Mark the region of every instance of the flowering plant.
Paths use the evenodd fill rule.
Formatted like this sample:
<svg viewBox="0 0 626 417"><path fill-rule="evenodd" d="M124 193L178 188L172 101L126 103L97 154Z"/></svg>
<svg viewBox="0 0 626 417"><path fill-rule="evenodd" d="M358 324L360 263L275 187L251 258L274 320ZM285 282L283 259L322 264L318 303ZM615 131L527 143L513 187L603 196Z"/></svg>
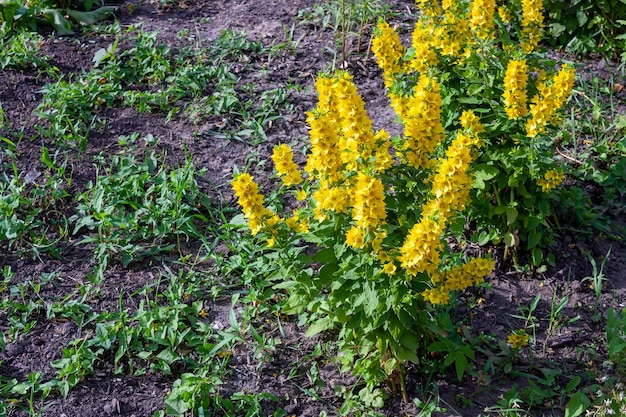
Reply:
<svg viewBox="0 0 626 417"><path fill-rule="evenodd" d="M247 173L236 175L232 184L253 235L266 239L282 268L276 288L289 292L286 312L300 315L309 325L308 336L330 329L336 329L341 362L366 380L370 389L385 378L406 396L403 375L405 362L423 363L432 352L445 352L444 366L453 365L461 379L474 353L462 341L445 310L454 294L480 282L493 270L494 262L488 257L473 258L450 249L452 231L465 229L465 208L480 228L491 228L493 219L505 212L506 228L489 233L489 240L504 237L516 227L535 228L528 224L532 211L522 216L527 197L550 190L562 179L550 152L547 130L571 90L572 70L566 66L554 77L533 74L527 67L544 62L533 54L540 36L535 1L523 1L521 46L514 48L510 38L500 50L495 40L494 1L475 0L469 4L459 1L420 1L423 12L413 34L413 47L406 51L396 33L385 23L380 23L372 47L383 73L392 106L404 124L404 135L391 138L385 130L374 131L363 102L348 72L317 77L318 105L308 115L310 147L303 173L294 161L291 147L278 145L272 157L284 193L291 193L299 203L290 214L267 206L255 180ZM500 194L510 191L511 203L500 203ZM497 18L501 37L507 35L502 17ZM304 249L312 244L317 252L309 257ZM530 109L526 103L528 91L532 94ZM484 203L471 203L473 195Z"/></svg>
<svg viewBox="0 0 626 417"><path fill-rule="evenodd" d="M507 249L521 247L531 253L531 263L536 266L544 260L540 244L548 242L552 237L553 222L551 205L556 195L550 192L561 184L564 175L555 157L554 126L559 125L558 112L570 95L576 74L570 65L564 65L557 73L554 69L556 62L547 59L538 46L542 36L543 17L541 0L512 1L496 10L494 0L453 1L418 0L423 12L415 27L410 48L405 49L397 33L385 22L380 22L373 43L373 50L382 69L392 106L404 120L416 112L414 102L419 95L424 74L434 74L441 84L444 126L454 128L460 123L456 118L464 111L473 110L486 125L481 137L485 144L475 163L472 204L467 211L475 230L473 240L483 244L504 242ZM405 135L412 137L414 143L406 142L411 150L417 142L424 143L422 135L409 131L405 122ZM519 44L514 42L513 35L518 36Z"/></svg>
<svg viewBox="0 0 626 417"><path fill-rule="evenodd" d="M310 312L309 336L334 327L338 328L342 362L373 384L392 376L403 392L403 367L406 360L418 363L439 337L446 338L442 325L446 315L435 317L435 307L449 303L451 293L481 282L494 268L490 258L466 259L450 250L445 241L449 224L457 220L458 213L468 204L471 183L470 166L483 142L479 137L484 128L471 110L464 113L450 143L441 122L440 86L435 79L424 75L419 84L425 98L406 122L414 132L429 134L428 140L417 144L407 135L393 146L385 130L374 132L351 76L343 71L332 76L322 75L317 80L318 106L308 114L311 144L305 168L306 180L293 160L293 153L287 145L276 146L272 159L285 188L290 190L301 203L299 208L286 217L265 206L257 185L248 173L238 174L233 181L233 186L252 233L266 238L268 246L276 249L286 278L275 287L289 290L288 313ZM459 343L459 352L449 364L458 362L457 371L461 378L471 354ZM302 240L316 245L319 250L311 257L285 249L299 245ZM306 268L320 263L320 268Z"/></svg>

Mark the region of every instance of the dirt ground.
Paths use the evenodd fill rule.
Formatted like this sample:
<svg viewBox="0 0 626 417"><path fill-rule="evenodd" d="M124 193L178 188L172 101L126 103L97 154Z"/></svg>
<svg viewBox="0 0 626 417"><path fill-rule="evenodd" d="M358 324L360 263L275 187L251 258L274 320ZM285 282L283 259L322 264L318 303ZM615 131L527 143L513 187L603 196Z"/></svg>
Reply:
<svg viewBox="0 0 626 417"><path fill-rule="evenodd" d="M116 2L117 17L123 26L141 22L145 31L159 31L158 40L174 46L184 41L176 35L185 28L197 40L214 41L223 29L247 32L248 37L266 44L285 39L285 29L295 24L293 37L299 40L295 53L279 56L266 67L263 77L239 80L270 88L275 85L296 84L302 88L290 90L288 99L295 108L266 129L267 141L256 147L214 135L224 121L208 117L195 124L180 116L166 123L163 113L141 114L129 108L109 108L101 115L107 119L106 130L92 133L85 154L72 162L73 178L70 193L77 193L96 177L93 166L87 162L92 156L117 152L117 136L135 133L154 135L173 163L184 160L184 152L190 152L197 167L206 168L203 190L226 207L236 205L227 185L232 177L233 166L246 167L248 154L254 150L267 160L275 144L307 142L306 112L315 106L314 80L317 73L332 63L333 31L300 23L298 13L324 0L190 0L161 10L149 2ZM566 233L555 242L556 265L537 275L524 275L516 271L496 250L500 266L490 279L492 290L466 296L481 302L469 311L462 305L457 313L474 334L489 333L501 340L522 323L511 315L521 314L519 306L528 306L537 293L542 295L535 314L540 320L536 341L544 346L532 360L522 355L517 365L531 373L550 367L562 370L564 375L592 376L606 358L604 320L594 313L595 294L582 279L593 272L586 253L592 254L599 264L610 248L611 254L604 271L609 281L599 301L600 309L626 307L626 243L599 236L594 239L582 239L574 232ZM332 363L320 365L320 377L324 384L315 400L305 392L314 385L304 377L286 381L282 372L292 366L295 356L305 357L321 339L308 340L294 322L285 321L284 338L267 362L258 368L243 345L231 358L229 374L221 386L222 393L269 391L279 398L278 404L268 405L265 416L282 407L290 416L337 415L341 402L332 387L351 384L353 377L339 373ZM178 375L116 376L110 365L99 363L96 372L79 383L66 398L50 398L43 416L149 416L163 408L163 400ZM63 347L78 336L76 324L41 318L35 328L0 352L0 375L21 380L33 371L42 372L42 381L56 374L49 362L59 358ZM466 377L460 384L451 375L439 374L432 380L421 370L410 366L407 383L410 397L426 398L425 387L437 390L448 410L432 413L441 416L476 416L495 403L514 383L525 384L524 380L501 379L486 385L479 375ZM25 140L19 144L18 171L25 173L39 170L42 140L36 133L32 114L42 95L40 89L50 80L33 70L0 72L0 100L13 126L25 126ZM12 252L0 254L0 267L11 266L14 283L45 273L59 273L65 284L42 286L42 296L59 301L87 279L94 266L87 252L69 245L58 259L43 256L38 260ZM353 75L376 127L399 133L382 84L382 78L371 54L355 53L357 38L351 38L349 48L352 52L344 65ZM61 71L68 74L91 68L95 52L111 43L111 35L83 33L71 37L49 37L41 47ZM116 310L121 287L128 295L150 283L160 267L144 264L110 265L95 311ZM547 319L553 296L569 298L563 314L580 319L565 324L546 340ZM403 404L400 398L390 397L382 411L387 416L418 415L419 409L413 404ZM415 6L411 0L389 0L391 10L405 14L402 24L410 25ZM228 321L229 300L214 302L209 318L215 322ZM535 415L562 415L562 409L547 407ZM0 311L0 331L8 330L7 317ZM477 353L478 370L488 358ZM566 385L569 381L557 380L556 385ZM616 201L616 207L623 207L625 201ZM131 295L124 304L133 304ZM9 172L4 163L0 169Z"/></svg>

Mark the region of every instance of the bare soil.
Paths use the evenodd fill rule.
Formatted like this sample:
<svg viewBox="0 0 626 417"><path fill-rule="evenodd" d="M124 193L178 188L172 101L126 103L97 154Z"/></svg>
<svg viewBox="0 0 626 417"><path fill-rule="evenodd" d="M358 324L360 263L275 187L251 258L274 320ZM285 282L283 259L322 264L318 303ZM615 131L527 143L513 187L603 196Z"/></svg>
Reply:
<svg viewBox="0 0 626 417"><path fill-rule="evenodd" d="M225 121L208 117L195 124L180 116L166 123L164 113L141 114L132 109L111 107L103 112L107 122L105 129L91 133L86 152L72 160L72 197L96 177L90 157L119 152L118 136L139 132L141 137L149 133L160 139L159 145L173 165L184 161L185 151L191 154L197 167L207 169L201 188L223 207L236 207L228 185L234 166L246 167L248 153L256 151L267 161L274 145L281 143L307 143L305 112L314 107L316 98L313 86L316 74L336 58L328 51L336 45L333 31L300 23L297 13L324 0L190 0L161 10L149 2L117 2L117 17L123 26L142 22L145 31L159 31L158 40L175 47L185 41L176 35L185 28L197 40L212 42L224 28L246 32L249 38L267 44L285 39L284 29L295 25L294 38L300 40L294 52L280 55L270 62L251 62L265 72L253 79L242 78L239 83L254 82L261 89L293 83L302 88L290 90L289 98L295 109L266 127L267 141L257 146L215 135ZM493 250L500 266L490 279L492 290L464 295L456 313L473 335L489 334L502 341L523 323L511 316L520 313L519 306L528 306L537 293L542 295L534 316L540 318L535 355L524 349L516 367L536 375L543 367L562 371L556 385L565 386L573 376L580 375L586 385L602 373L602 362L607 359L604 328L606 307L626 308L626 242L607 239L602 234L589 238L565 231L555 244L556 263L541 274L519 274L497 248ZM305 391L316 388L305 372L311 363L303 358L298 376L287 380L285 373L323 339L305 339L304 330L288 320L279 346L260 367L244 344L237 347L229 363L230 370L221 387L222 395L243 390L254 393L265 391L278 395L279 404L267 404L266 416L281 408L293 416L337 415L342 402L332 389L338 385L349 385L355 381L350 375L340 374L336 363L319 363L323 387L317 390L319 398L314 399ZM57 395L49 398L42 416L78 416L113 415L142 417L164 408L162 401L180 372L170 375L150 374L138 377L115 374L110 363L97 362L95 371L76 386L65 399ZM515 383L525 387L526 380L497 372L490 384L476 371L458 382L451 373L432 376L417 367L408 367L409 397L427 400L430 392L437 392L446 404L446 410L432 414L442 416L476 416L492 405ZM74 322L48 320L42 312L34 328L0 352L0 375L23 380L32 372L41 372L43 381L56 375L50 361L58 359L67 343L81 336ZM35 132L33 111L42 97L41 88L51 80L31 69L22 71L8 70L0 72L0 100L13 126L24 126L25 139L19 145L17 164L20 173L39 171L42 145L55 148ZM43 286L40 295L49 301L59 300L86 283L94 265L89 252L67 244L59 259L43 255L38 258L0 246L0 268L9 265L14 273L11 283L22 282L45 273L59 273L60 282ZM356 53L356 38L350 38L348 62L342 63L353 75L376 127L399 132L385 95L381 74L364 44L360 53ZM91 300L94 311L115 311L123 288L125 306L138 305L137 297L128 295L154 281L162 264L145 262L124 267L118 264L109 265L99 300ZM51 63L67 75L91 69L95 52L113 42L110 35L86 32L70 37L47 37L41 49L51 57ZM586 253L591 253L599 264L610 248L612 252L604 270L608 281L599 302L599 316L594 309L595 295L583 278L593 273ZM580 319L564 325L548 338L546 332L553 295L569 298L564 315ZM418 415L419 408L391 395L381 412L389 416ZM403 16L398 23L409 28L415 7L410 0L391 0L390 8ZM212 300L207 294L207 302L212 303L209 321L228 323L229 300ZM535 415L563 415L562 404L548 404L533 411ZM590 72L601 76L602 63L589 62ZM0 332L9 329L6 315L0 311ZM615 201L616 216L624 216L623 201ZM481 369L488 358L477 352L477 369ZM71 215L72 204L57 209ZM2 159L1 171L12 174ZM270 163L255 169L269 169Z"/></svg>

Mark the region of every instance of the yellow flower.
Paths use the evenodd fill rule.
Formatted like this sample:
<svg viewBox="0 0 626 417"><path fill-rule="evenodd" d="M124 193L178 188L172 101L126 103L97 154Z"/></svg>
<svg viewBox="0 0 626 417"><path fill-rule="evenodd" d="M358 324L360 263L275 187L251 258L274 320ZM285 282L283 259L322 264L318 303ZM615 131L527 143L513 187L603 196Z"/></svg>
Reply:
<svg viewBox="0 0 626 417"><path fill-rule="evenodd" d="M357 177L356 184L354 188L352 216L356 222L358 227L364 230L370 229L372 230L384 222L386 215L385 197L383 184L380 180L363 173L359 173Z"/></svg>
<svg viewBox="0 0 626 417"><path fill-rule="evenodd" d="M539 93L533 97L529 112L531 116L526 124L526 132L528 137L534 137L545 132L545 128L547 124L552 122L558 110L565 102L571 93L574 82L575 74L575 70L570 66L565 66L553 77L551 85L546 84L542 79L538 86Z"/></svg>
<svg viewBox="0 0 626 417"><path fill-rule="evenodd" d="M271 248L272 247L275 245L275 239L273 236L267 239L267 246Z"/></svg>
<svg viewBox="0 0 626 417"><path fill-rule="evenodd" d="M365 246L364 231L356 226L352 226L346 234L346 241L347 245L357 249L363 248Z"/></svg>
<svg viewBox="0 0 626 417"><path fill-rule="evenodd" d="M460 123L463 128L473 133L481 133L485 131L485 129L480 120L475 114L472 110L464 110L460 118Z"/></svg>
<svg viewBox="0 0 626 417"><path fill-rule="evenodd" d="M313 193L313 198L316 203L316 207L320 210L327 211L329 210L338 213L347 213L350 202L349 194L345 188L332 186L325 182L321 182L318 190Z"/></svg>
<svg viewBox="0 0 626 417"><path fill-rule="evenodd" d="M236 176L231 183L239 204L242 208L242 212L247 219L252 234L255 235L260 231L264 224L271 226L275 225L281 219L273 212L263 206L263 195L259 192L258 185L248 173L243 173Z"/></svg>
<svg viewBox="0 0 626 417"><path fill-rule="evenodd" d="M402 71L402 59L406 51L401 42L399 35L385 22L379 22L375 35L372 41L372 51L377 60L379 66L384 72L385 85L389 88L392 84L394 75Z"/></svg>
<svg viewBox="0 0 626 417"><path fill-rule="evenodd" d="M509 9L505 6L500 6L498 9L498 14L503 23L509 23L512 19L512 15Z"/></svg>
<svg viewBox="0 0 626 417"><path fill-rule="evenodd" d="M425 271L431 273L435 271L440 263L440 252L443 247L440 236L442 232L442 225L438 222L430 218L422 216L420 222L414 225L406 237L400 251L399 261L409 276L412 276Z"/></svg>
<svg viewBox="0 0 626 417"><path fill-rule="evenodd" d="M388 262L383 265L383 272L388 275L391 276L395 275L396 271L397 271L397 267L394 262Z"/></svg>
<svg viewBox="0 0 626 417"><path fill-rule="evenodd" d="M509 119L515 119L526 116L527 112L527 98L526 89L528 78L528 66L525 60L518 61L512 60L508 63L505 76L503 98L504 99L505 111Z"/></svg>
<svg viewBox="0 0 626 417"><path fill-rule="evenodd" d="M511 345L515 349L520 349L528 344L529 336L525 330L521 329L514 332L509 335L507 339L507 343Z"/></svg>
<svg viewBox="0 0 626 417"><path fill-rule="evenodd" d="M296 195L296 199L299 201L303 201L307 198L307 194L305 190L299 190Z"/></svg>
<svg viewBox="0 0 626 417"><path fill-rule="evenodd" d="M282 144L274 147L272 158L278 174L282 179L285 186L297 185L303 181L298 167L293 160L293 152L289 146L285 144Z"/></svg>
<svg viewBox="0 0 626 417"><path fill-rule="evenodd" d="M429 67L435 66L438 62L438 58L433 43L434 41L433 36L434 28L428 20L419 20L412 34L412 46L414 50L413 58L409 62L410 68L423 74L427 71Z"/></svg>
<svg viewBox="0 0 626 417"><path fill-rule="evenodd" d="M522 50L526 53L530 53L536 49L543 35L542 32L544 18L543 15L543 0L521 0L522 8L522 40L521 44Z"/></svg>
<svg viewBox="0 0 626 417"><path fill-rule="evenodd" d="M470 8L470 24L474 32L478 38L486 40L494 35L494 22L495 0L472 0Z"/></svg>
<svg viewBox="0 0 626 417"><path fill-rule="evenodd" d="M450 298L449 292L445 288L441 287L436 287L431 289L425 290L422 294L425 300L433 305L443 305L449 303Z"/></svg>
<svg viewBox="0 0 626 417"><path fill-rule="evenodd" d="M437 145L444 139L444 130L441 120L441 114L442 100L440 92L440 86L436 80L422 74L414 89L413 94L408 103L408 110L404 119L405 133L405 141L401 146L400 151L409 165L416 168L429 168L434 162L429 159Z"/></svg>
<svg viewBox="0 0 626 417"><path fill-rule="evenodd" d="M562 171L550 170L544 174L544 178L537 179L536 182L542 189L542 192L547 192L558 187L564 179L564 174Z"/></svg>

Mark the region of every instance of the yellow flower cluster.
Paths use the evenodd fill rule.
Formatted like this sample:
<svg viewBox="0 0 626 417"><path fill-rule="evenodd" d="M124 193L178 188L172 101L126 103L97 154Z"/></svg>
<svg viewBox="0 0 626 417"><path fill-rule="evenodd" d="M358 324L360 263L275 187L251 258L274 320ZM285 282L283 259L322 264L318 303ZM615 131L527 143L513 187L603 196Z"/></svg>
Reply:
<svg viewBox="0 0 626 417"><path fill-rule="evenodd" d="M508 344L515 349L520 349L528 344L529 336L526 331L522 329L514 332L509 335L507 339Z"/></svg>
<svg viewBox="0 0 626 417"><path fill-rule="evenodd" d="M405 141L399 150L409 165L415 168L429 168L435 162L429 159L432 153L444 137L444 130L441 120L441 108L442 102L439 83L434 79L423 74L414 88L413 95L409 98L407 111L404 120L404 128Z"/></svg>
<svg viewBox="0 0 626 417"><path fill-rule="evenodd" d="M470 8L470 25L473 31L479 39L486 40L494 36L494 22L495 0L472 0Z"/></svg>
<svg viewBox="0 0 626 417"><path fill-rule="evenodd" d="M352 195L352 217L358 227L364 230L370 229L371 230L376 229L380 224L384 223L386 216L386 212L384 188L381 180L370 176L359 171Z"/></svg>
<svg viewBox="0 0 626 417"><path fill-rule="evenodd" d="M440 252L443 247L441 239L441 235L443 231L443 224L440 220L435 220L429 217L422 216L421 220L411 228L400 250L400 255L398 259L401 263L402 267L410 277L419 273L426 272L430 274L436 272L441 262Z"/></svg>
<svg viewBox="0 0 626 417"><path fill-rule="evenodd" d="M343 72L332 77L320 76L316 85L319 95L318 107L307 115L311 128L310 132L311 148L305 169L313 180L320 184L312 196L315 202L314 214L320 222L327 218L328 212L348 213L350 209L357 228L349 233L350 239L354 247L361 247L369 230L373 230L386 216L384 201L384 189L381 181L363 173L368 170L375 174L383 172L393 165L393 159L390 153L391 144L388 133L383 130L373 133L371 120L366 114L363 100L358 93L350 75Z"/></svg>
<svg viewBox="0 0 626 417"><path fill-rule="evenodd" d="M521 44L522 50L526 53L530 53L536 49L543 35L543 25L544 21L543 12L543 0L521 0L522 8L522 34L523 38Z"/></svg>
<svg viewBox="0 0 626 417"><path fill-rule="evenodd" d="M510 60L507 66L504 82L504 90L503 95L505 111L509 119L516 119L526 116L527 112L527 95L526 90L528 79L528 66L525 60Z"/></svg>
<svg viewBox="0 0 626 417"><path fill-rule="evenodd" d="M430 17L437 17L442 14L442 10L438 0L415 0L424 15Z"/></svg>
<svg viewBox="0 0 626 417"><path fill-rule="evenodd" d="M244 216L248 219L248 223L252 234L255 235L265 226L272 226L278 223L281 219L274 212L266 208L263 203L263 195L259 192L258 185L254 180L252 176L246 173L242 173L235 177L232 183L233 190L238 198L238 202L242 209Z"/></svg>
<svg viewBox="0 0 626 417"><path fill-rule="evenodd" d="M543 192L547 192L559 186L563 182L564 178L564 173L561 171L553 170L549 170L544 174L544 178L540 178L536 180L537 185L539 185Z"/></svg>
<svg viewBox="0 0 626 417"><path fill-rule="evenodd" d="M441 261L440 252L443 247L441 236L449 216L454 211L463 209L469 200L469 192L471 188L472 180L468 173L472 157L469 149L482 143L476 134L484 129L473 112L469 111L462 116L465 131L460 131L445 152L445 157L439 164L435 173L431 178L432 187L429 200L424 206L420 221L411 228L400 250L399 260L409 276L424 272L431 274L436 272Z"/></svg>
<svg viewBox="0 0 626 417"><path fill-rule="evenodd" d="M509 9L505 6L501 6L499 7L498 8L498 14L503 23L509 23L513 18L513 17Z"/></svg>
<svg viewBox="0 0 626 417"><path fill-rule="evenodd" d="M437 30L430 20L420 20L417 23L412 35L413 58L408 62L411 69L420 73L425 73L429 67L437 66L438 60L437 54L433 46L434 38L434 32Z"/></svg>
<svg viewBox="0 0 626 417"><path fill-rule="evenodd" d="M463 265L457 266L445 271L440 271L430 274L430 279L433 287L424 291L422 294L426 301L434 305L444 304L449 301L449 293L452 291L463 290L473 285L475 285L484 281L484 277L491 273L494 267L494 260L486 258L475 258Z"/></svg>
<svg viewBox="0 0 626 417"><path fill-rule="evenodd" d="M539 93L532 98L529 112L531 117L526 124L526 133L528 137L534 137L545 132L545 128L547 124L552 122L558 109L562 106L570 95L574 83L575 75L575 71L573 67L569 66L564 66L553 78L551 86L541 82L537 83Z"/></svg>
<svg viewBox="0 0 626 417"><path fill-rule="evenodd" d="M293 160L293 151L287 144L282 144L275 147L273 151L272 157L277 173L282 179L285 186L290 186L300 184L303 180L299 168Z"/></svg>
<svg viewBox="0 0 626 417"><path fill-rule="evenodd" d="M392 84L394 75L403 71L402 60L406 52L404 47L401 42L399 35L385 22L380 22L377 28L378 32L372 41L372 51L377 60L379 67L383 70L384 74L385 85L389 88Z"/></svg>
<svg viewBox="0 0 626 417"><path fill-rule="evenodd" d="M295 232L305 234L309 232L309 225L306 217L301 217L300 214L301 214L299 210L295 210L290 218L285 219L285 223L287 227Z"/></svg>

